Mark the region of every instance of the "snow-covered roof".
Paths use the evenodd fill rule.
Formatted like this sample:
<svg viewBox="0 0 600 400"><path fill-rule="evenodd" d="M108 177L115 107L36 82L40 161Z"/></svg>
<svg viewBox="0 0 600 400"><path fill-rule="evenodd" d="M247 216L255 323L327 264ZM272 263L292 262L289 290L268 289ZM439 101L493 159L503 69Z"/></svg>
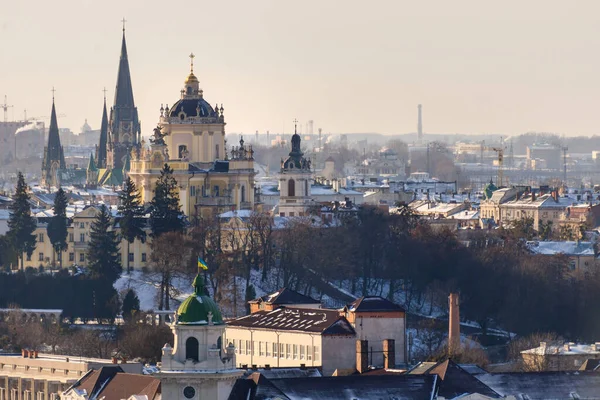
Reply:
<svg viewBox="0 0 600 400"><path fill-rule="evenodd" d="M536 254L551 255L560 254L582 256L594 256L595 254L594 248L592 242L576 241L531 241L526 243L529 250Z"/></svg>
<svg viewBox="0 0 600 400"><path fill-rule="evenodd" d="M560 345L554 344L548 344L542 343L536 348L521 351L522 354L535 354L542 355L546 354L575 355L585 354L596 355L600 354L600 344L576 344L571 342Z"/></svg>

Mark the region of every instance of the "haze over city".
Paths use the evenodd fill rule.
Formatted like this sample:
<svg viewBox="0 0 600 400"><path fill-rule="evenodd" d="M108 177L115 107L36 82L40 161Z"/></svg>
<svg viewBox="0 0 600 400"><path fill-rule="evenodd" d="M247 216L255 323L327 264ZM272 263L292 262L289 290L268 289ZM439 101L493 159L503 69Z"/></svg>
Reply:
<svg viewBox="0 0 600 400"><path fill-rule="evenodd" d="M113 101L121 35L121 18L125 18L131 73L144 136L148 136L157 121L161 104L175 102L189 69L189 53L196 53L195 71L208 100L224 104L228 132L291 132L294 117L303 122L312 120L326 132L375 132L389 134L416 132L416 104L423 104L425 133L489 133L517 135L527 131L552 132L567 136L596 134L600 118L597 108L600 85L600 68L598 19L600 4L594 1L508 1L500 3L473 1L442 2L382 1L371 4L356 1L304 2L259 1L202 2L112 1L69 0L58 2L6 2L0 14L0 45L4 53L0 59L1 95L8 95L8 119L22 119L25 108L29 117L49 116L53 85L56 89L57 112L67 115L59 120L59 126L77 131L86 118L95 130L100 126L103 90L106 86L109 105Z"/></svg>

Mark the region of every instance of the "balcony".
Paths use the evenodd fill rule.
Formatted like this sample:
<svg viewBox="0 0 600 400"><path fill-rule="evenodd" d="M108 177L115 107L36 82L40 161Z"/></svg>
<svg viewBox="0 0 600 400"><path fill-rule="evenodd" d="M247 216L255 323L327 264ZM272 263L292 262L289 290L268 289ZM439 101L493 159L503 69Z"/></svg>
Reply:
<svg viewBox="0 0 600 400"><path fill-rule="evenodd" d="M74 242L74 249L82 250L83 249L87 249L88 245L88 243L86 242L76 241L78 242Z"/></svg>

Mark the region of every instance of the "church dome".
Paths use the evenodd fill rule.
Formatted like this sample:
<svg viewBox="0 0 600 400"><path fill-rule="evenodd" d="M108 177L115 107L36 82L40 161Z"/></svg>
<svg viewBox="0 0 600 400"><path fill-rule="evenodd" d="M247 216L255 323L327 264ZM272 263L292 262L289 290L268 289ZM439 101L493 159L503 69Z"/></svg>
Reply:
<svg viewBox="0 0 600 400"><path fill-rule="evenodd" d="M175 103L169 110L169 117L185 118L192 117L215 117L216 113L210 104L202 98L183 98Z"/></svg>
<svg viewBox="0 0 600 400"><path fill-rule="evenodd" d="M209 321L209 312L212 313L212 321L214 325L223 324L223 321L221 313L216 303L210 297L206 295L204 283L200 274L198 274L194 280L192 285L194 288L194 293L187 298L180 306L177 311L177 324L202 325L207 325Z"/></svg>

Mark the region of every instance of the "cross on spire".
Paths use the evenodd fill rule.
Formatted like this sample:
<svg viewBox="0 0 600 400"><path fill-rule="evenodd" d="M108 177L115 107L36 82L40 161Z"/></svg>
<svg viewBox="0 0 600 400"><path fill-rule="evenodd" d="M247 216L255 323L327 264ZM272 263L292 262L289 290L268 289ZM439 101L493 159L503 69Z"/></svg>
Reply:
<svg viewBox="0 0 600 400"><path fill-rule="evenodd" d="M121 22L122 22L123 26L123 32L125 32L125 26L126 22L127 22L125 18L123 18Z"/></svg>
<svg viewBox="0 0 600 400"><path fill-rule="evenodd" d="M193 73L194 61L195 56L192 51L192 53L189 55L191 66L191 73Z"/></svg>
<svg viewBox="0 0 600 400"><path fill-rule="evenodd" d="M104 88L103 90L104 94L104 99L106 102L106 93L107 91L105 87Z"/></svg>
<svg viewBox="0 0 600 400"><path fill-rule="evenodd" d="M298 123L297 119L294 119L293 123L294 121L295 134L297 134L297 121Z"/></svg>
<svg viewBox="0 0 600 400"><path fill-rule="evenodd" d="M52 92L52 99L54 103L55 95L55 91L56 91L53 85L51 92Z"/></svg>

